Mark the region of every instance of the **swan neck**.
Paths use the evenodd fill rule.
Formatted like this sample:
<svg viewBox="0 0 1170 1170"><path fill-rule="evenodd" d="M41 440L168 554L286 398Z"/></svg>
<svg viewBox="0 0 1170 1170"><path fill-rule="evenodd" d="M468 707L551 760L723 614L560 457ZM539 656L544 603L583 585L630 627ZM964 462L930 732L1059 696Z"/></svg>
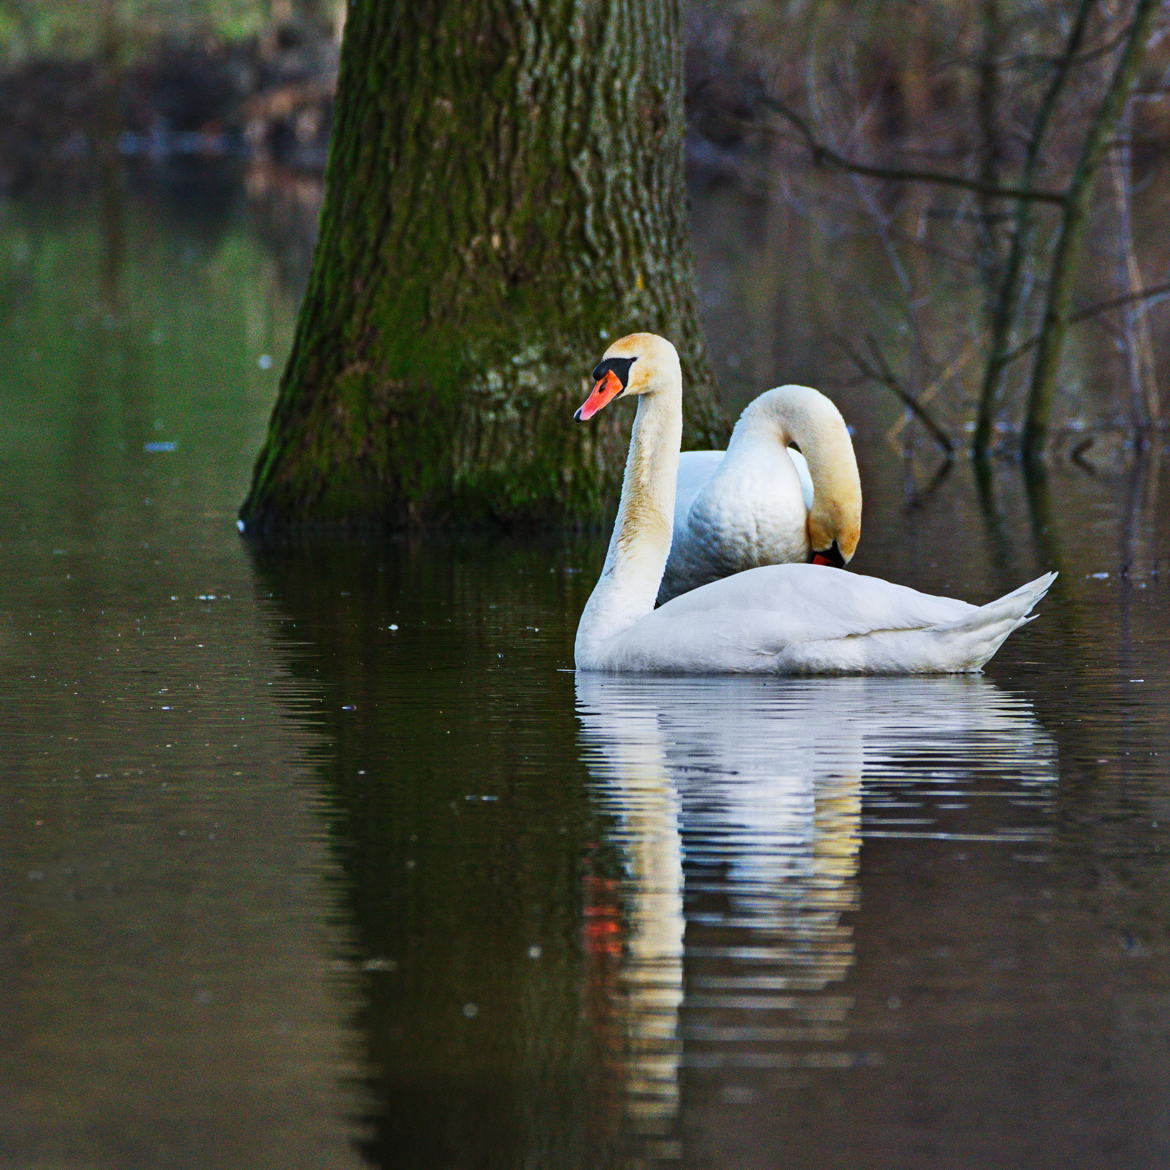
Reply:
<svg viewBox="0 0 1170 1170"><path fill-rule="evenodd" d="M748 448L763 443L795 444L806 459L816 499L824 504L833 499L852 509L860 510L860 485L852 442L841 414L829 398L810 387L787 385L764 392L745 409L737 423L728 446L729 455L736 447Z"/></svg>
<svg viewBox="0 0 1170 1170"><path fill-rule="evenodd" d="M682 428L681 373L674 383L640 397L631 435L617 516L602 573L582 615L577 636L577 664L588 661L590 649L606 639L617 635L653 609L670 549Z"/></svg>

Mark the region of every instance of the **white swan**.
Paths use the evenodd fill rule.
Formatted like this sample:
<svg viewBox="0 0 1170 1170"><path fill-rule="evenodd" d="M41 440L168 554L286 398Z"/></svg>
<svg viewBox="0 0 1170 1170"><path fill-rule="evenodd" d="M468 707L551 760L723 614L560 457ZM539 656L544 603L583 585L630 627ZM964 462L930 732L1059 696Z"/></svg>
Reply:
<svg viewBox="0 0 1170 1170"><path fill-rule="evenodd" d="M678 469L673 541L658 596L659 604L701 585L759 565L811 561L841 567L851 559L860 537L861 491L856 459L846 425L835 405L821 392L806 386L788 385L765 391L743 410L725 451L697 451L682 453Z"/></svg>
<svg viewBox="0 0 1170 1170"><path fill-rule="evenodd" d="M1050 573L982 607L831 568L810 564L770 565L751 569L705 585L653 609L671 543L682 418L682 376L677 353L670 341L642 332L615 341L594 371L595 387L575 416L584 422L618 396L639 395L617 517L602 573L581 615L574 647L578 669L629 672L696 674L739 673L814 674L875 673L952 673L978 670L1020 624L1056 577Z"/></svg>

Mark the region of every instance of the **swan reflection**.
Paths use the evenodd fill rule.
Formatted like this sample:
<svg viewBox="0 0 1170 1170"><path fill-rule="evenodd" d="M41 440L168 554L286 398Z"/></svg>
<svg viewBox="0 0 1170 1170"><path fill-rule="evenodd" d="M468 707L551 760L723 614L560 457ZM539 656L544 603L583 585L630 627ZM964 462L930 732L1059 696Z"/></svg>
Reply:
<svg viewBox="0 0 1170 1170"><path fill-rule="evenodd" d="M853 1066L876 1057L850 1048L845 980L855 960L850 913L859 907L858 865L862 836L936 836L1020 843L1043 833L1031 808L1047 803L1055 773L1055 746L1036 722L1027 703L980 677L787 679L618 677L581 673L575 679L583 758L595 783L594 800L608 820L607 843L620 854L620 877L608 894L609 909L587 906L592 928L608 913L607 1043L630 1134L656 1159L675 1155L680 1069L719 1069L720 1091L729 1101L752 1093L752 1069L792 1070ZM973 809L984 793L1011 797Z"/></svg>

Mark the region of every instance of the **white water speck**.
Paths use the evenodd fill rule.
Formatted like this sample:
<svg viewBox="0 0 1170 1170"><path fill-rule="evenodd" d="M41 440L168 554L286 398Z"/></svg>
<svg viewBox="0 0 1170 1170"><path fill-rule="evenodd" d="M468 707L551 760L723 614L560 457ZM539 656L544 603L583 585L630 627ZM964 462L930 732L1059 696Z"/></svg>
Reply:
<svg viewBox="0 0 1170 1170"><path fill-rule="evenodd" d="M361 963L361 970L369 972L392 972L397 971L398 967L397 961L386 957L372 957Z"/></svg>
<svg viewBox="0 0 1170 1170"><path fill-rule="evenodd" d="M261 354L258 358L257 363L259 368L263 370L269 370L273 365L273 359L271 355L267 354Z"/></svg>
<svg viewBox="0 0 1170 1170"><path fill-rule="evenodd" d="M472 1019L476 1017L479 1013L479 1009L478 1005L472 1002L469 1002L464 1004L462 1011L465 1018Z"/></svg>

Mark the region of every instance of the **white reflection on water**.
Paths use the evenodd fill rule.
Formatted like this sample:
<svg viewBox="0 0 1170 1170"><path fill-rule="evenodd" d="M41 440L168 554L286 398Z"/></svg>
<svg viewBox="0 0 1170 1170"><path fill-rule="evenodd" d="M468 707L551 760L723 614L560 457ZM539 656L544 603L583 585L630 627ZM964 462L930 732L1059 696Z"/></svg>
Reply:
<svg viewBox="0 0 1170 1170"><path fill-rule="evenodd" d="M623 1022L614 1059L631 1136L659 1161L676 1158L681 1069L716 1069L726 1101L752 1099L752 1070L847 1068L881 1059L879 1054L849 1048L849 996L840 988L855 960L852 927L846 915L859 908L859 856L863 836L923 836L1017 843L1043 833L1020 825L1021 811L1047 800L1056 776L1055 748L1023 699L1006 694L982 677L903 679L854 678L802 680L625 678L578 673L576 688L583 757L596 784L595 800L613 820L609 840L623 855L620 958L609 989L612 1010ZM955 819L978 826L963 832L945 826Z"/></svg>

